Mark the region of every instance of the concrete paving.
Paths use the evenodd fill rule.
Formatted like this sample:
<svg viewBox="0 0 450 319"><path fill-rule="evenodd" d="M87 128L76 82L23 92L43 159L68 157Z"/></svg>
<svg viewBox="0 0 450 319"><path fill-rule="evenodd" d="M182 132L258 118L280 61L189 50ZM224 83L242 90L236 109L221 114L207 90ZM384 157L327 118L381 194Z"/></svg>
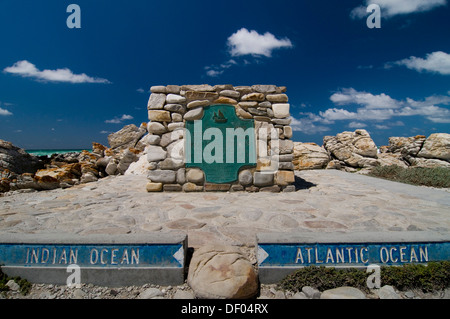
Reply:
<svg viewBox="0 0 450 319"><path fill-rule="evenodd" d="M219 243L249 247L255 247L257 233L280 232L292 233L325 232L369 232L422 231L450 234L450 191L408 185L335 170L296 171L298 191L289 193L216 193L146 193L147 177L135 175L108 177L93 183L79 185L69 189L58 189L44 192L16 193L9 196L0 197L0 233L47 234L66 233L80 235L100 235L113 236L127 234L165 233L172 231L180 231L188 233L188 246L196 248L205 244Z"/></svg>

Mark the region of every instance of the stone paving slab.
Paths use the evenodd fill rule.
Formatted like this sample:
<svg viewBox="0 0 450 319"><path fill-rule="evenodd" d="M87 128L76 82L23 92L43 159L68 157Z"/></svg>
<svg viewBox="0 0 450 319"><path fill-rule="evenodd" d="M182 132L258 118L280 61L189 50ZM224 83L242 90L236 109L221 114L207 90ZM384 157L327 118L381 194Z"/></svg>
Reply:
<svg viewBox="0 0 450 319"><path fill-rule="evenodd" d="M188 235L190 247L196 248L206 244L216 243L251 247L255 246L257 233L283 232L293 233L324 232L367 232L424 231L450 233L450 198L448 190L442 190L413 186L335 170L296 171L298 191L290 193L166 193L147 193L145 185L148 181L146 176L129 175L125 176L111 176L92 183L80 185L67 189L59 189L43 192L15 193L10 196L0 197L0 233L40 234L67 233L81 236L98 234L114 236L128 234L166 233L172 231L181 231Z"/></svg>

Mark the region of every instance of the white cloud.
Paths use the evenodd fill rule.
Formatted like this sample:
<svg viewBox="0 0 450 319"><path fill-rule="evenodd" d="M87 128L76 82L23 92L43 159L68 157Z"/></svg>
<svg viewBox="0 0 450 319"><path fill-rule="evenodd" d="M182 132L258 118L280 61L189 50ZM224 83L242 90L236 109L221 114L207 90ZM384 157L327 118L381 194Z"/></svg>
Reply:
<svg viewBox="0 0 450 319"><path fill-rule="evenodd" d="M415 70L420 72L425 71L437 73L444 75L450 75L450 54L441 51L437 51L432 53L427 54L425 59L412 56L409 58L394 62L388 63L384 66L388 68L394 65L406 66L407 68Z"/></svg>
<svg viewBox="0 0 450 319"><path fill-rule="evenodd" d="M25 77L30 77L38 80L45 81L57 82L76 83L112 83L106 79L90 77L84 73L80 74L75 74L67 68L52 70L45 70L41 71L33 64L26 60L22 60L17 62L12 66L5 68L4 72L8 73L15 74Z"/></svg>
<svg viewBox="0 0 450 319"><path fill-rule="evenodd" d="M207 70L206 74L211 77L217 77L222 74L223 74L226 69L228 69L234 65L238 64L237 63L234 59L231 59L223 63L218 66L214 65L205 67L205 70Z"/></svg>
<svg viewBox="0 0 450 319"><path fill-rule="evenodd" d="M367 125L365 123L357 122L350 122L348 125L349 128L353 128L356 129L361 128L365 128Z"/></svg>
<svg viewBox="0 0 450 319"><path fill-rule="evenodd" d="M288 38L278 39L271 33L267 32L262 35L254 30L248 31L245 27L240 29L228 38L229 53L233 56L253 55L271 57L273 50L277 49L294 47Z"/></svg>
<svg viewBox="0 0 450 319"><path fill-rule="evenodd" d="M447 0L365 0L363 5L360 6L353 9L350 15L353 18L363 18L367 16L366 8L371 4L378 4L381 8L381 13L382 17L389 18L398 15L402 15L421 12L425 12L447 4Z"/></svg>
<svg viewBox="0 0 450 319"><path fill-rule="evenodd" d="M290 124L294 132L295 131L299 131L303 133L308 135L312 135L325 132L330 130L330 128L322 125L316 125L315 122L321 122L321 118L314 114L310 113L302 113L299 115L305 115L308 117L299 118L299 119L292 117L291 118L291 124Z"/></svg>
<svg viewBox="0 0 450 319"><path fill-rule="evenodd" d="M106 120L105 123L112 124L119 124L126 120L132 120L134 118L133 116L124 114L120 117L116 117L110 120Z"/></svg>
<svg viewBox="0 0 450 319"><path fill-rule="evenodd" d="M9 111L0 107L0 116L9 116L14 114Z"/></svg>
<svg viewBox="0 0 450 319"><path fill-rule="evenodd" d="M338 105L342 105L355 104L361 105L368 109L393 108L397 108L401 106L397 101L391 98L387 95L383 93L378 95L374 95L370 93L364 92L359 92L352 88L347 89L343 89L342 92L334 93L330 98L331 101Z"/></svg>
<svg viewBox="0 0 450 319"><path fill-rule="evenodd" d="M223 73L225 71L223 70L217 70L211 69L206 72L207 75L211 77L217 77Z"/></svg>
<svg viewBox="0 0 450 319"><path fill-rule="evenodd" d="M405 100L397 100L392 98L384 93L376 95L366 92L361 92L351 88L347 88L333 94L329 99L335 104L343 106L351 106L355 104L359 106L355 111L351 111L344 108L330 108L317 114L309 113L299 113L304 117L297 119L293 118L292 122L292 126L294 130L310 134L320 133L328 130L327 126L321 124L332 124L338 121L350 121L347 127L354 128L360 128L368 126L365 122L369 121L376 122L385 122L396 117L421 116L434 123L450 123L450 110L442 105L450 105L450 94L447 96L440 96L436 95L428 97L420 101L409 98ZM391 126L404 126L405 124L398 120L390 123L374 124L377 129L385 129Z"/></svg>

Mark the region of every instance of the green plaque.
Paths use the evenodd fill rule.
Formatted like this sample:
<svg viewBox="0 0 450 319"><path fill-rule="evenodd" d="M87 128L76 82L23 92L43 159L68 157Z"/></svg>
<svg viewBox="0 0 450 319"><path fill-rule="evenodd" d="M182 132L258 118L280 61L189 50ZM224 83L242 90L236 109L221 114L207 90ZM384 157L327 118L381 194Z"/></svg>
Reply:
<svg viewBox="0 0 450 319"><path fill-rule="evenodd" d="M204 117L200 120L186 122L185 151L185 168L194 167L204 170L206 182L220 184L233 182L238 179L238 173L241 167L246 166L256 166L256 139L253 119L248 120L244 120L237 117L234 106L226 105L213 105L204 108Z"/></svg>

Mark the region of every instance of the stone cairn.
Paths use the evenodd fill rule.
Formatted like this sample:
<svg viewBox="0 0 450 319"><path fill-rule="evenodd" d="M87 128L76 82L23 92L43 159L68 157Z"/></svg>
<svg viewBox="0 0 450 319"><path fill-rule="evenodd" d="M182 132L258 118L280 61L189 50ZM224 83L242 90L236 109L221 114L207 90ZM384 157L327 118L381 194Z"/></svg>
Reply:
<svg viewBox="0 0 450 319"><path fill-rule="evenodd" d="M183 85L151 86L151 93L148 103L148 116L150 121L147 128L149 134L148 140L147 158L150 168L148 175L149 181L147 188L147 192L170 191L198 192L205 191L248 191L252 192L261 191L279 192L295 191L294 181L293 150L292 132L288 97L285 93L286 88L272 85L239 86L225 85ZM236 181L223 184L214 184L206 181L204 172L199 168L187 167L184 161L184 136L187 121L202 120L204 113L204 108L216 105L230 105L234 107L237 117L244 120L254 119L255 137L262 128L267 132L276 132L276 136L270 135L264 139L256 139L256 165L250 168L246 167L240 170ZM262 150L270 153L270 159L262 156ZM273 168L275 163L278 169L268 173L268 168Z"/></svg>

